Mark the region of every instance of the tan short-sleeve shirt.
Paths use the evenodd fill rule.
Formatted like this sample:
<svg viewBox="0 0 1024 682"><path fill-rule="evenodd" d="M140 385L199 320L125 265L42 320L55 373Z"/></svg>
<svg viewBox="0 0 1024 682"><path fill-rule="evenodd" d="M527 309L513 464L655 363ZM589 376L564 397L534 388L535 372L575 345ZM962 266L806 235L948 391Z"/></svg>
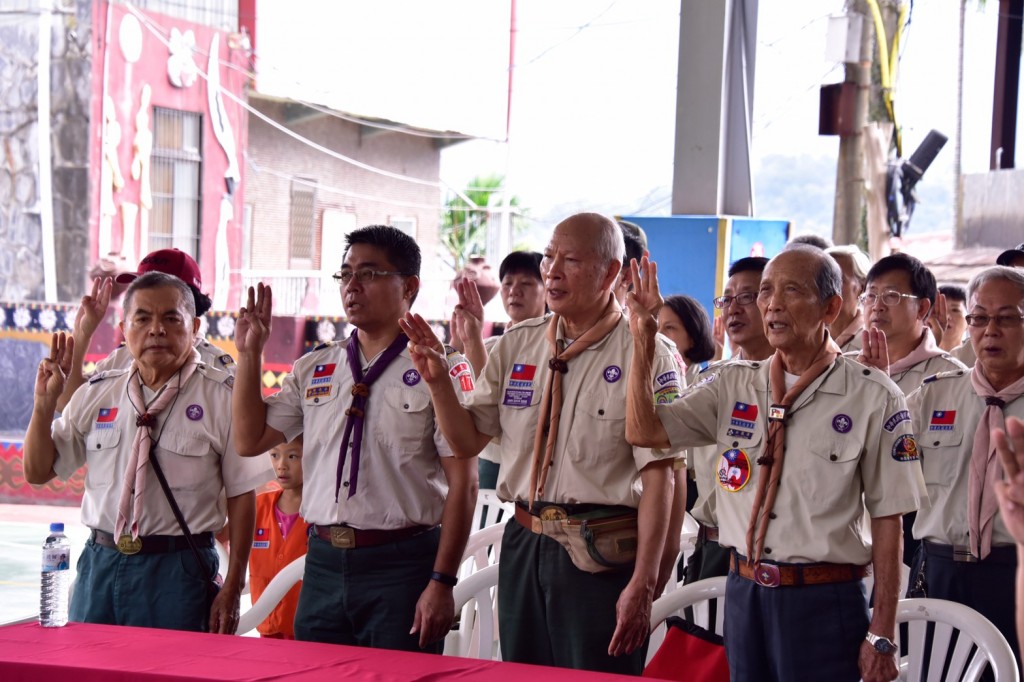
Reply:
<svg viewBox="0 0 1024 682"><path fill-rule="evenodd" d="M439 524L448 487L439 458L453 455L436 422L429 391L405 348L371 386L366 409L355 495L347 496L353 474L352 440L342 473L342 485L335 502L338 464L354 379L347 363L346 342L324 344L296 361L283 382L281 391L267 398L267 424L283 433L289 441L302 433L304 481L301 516L311 523L326 525L344 523L360 529L392 529Z"/></svg>
<svg viewBox="0 0 1024 682"><path fill-rule="evenodd" d="M591 503L637 507L640 497L639 470L655 460L679 456L630 446L625 437L625 413L628 377L633 341L624 316L612 332L569 362L569 368L563 379L563 402L558 437L544 495L546 501L566 503ZM478 430L500 440L501 452L498 493L503 500L528 500L534 440L551 352L546 337L548 320L541 318L520 323L505 333L492 349L487 364L467 402ZM679 396L681 376L666 344L657 343L652 392L656 401L667 402Z"/></svg>
<svg viewBox="0 0 1024 682"><path fill-rule="evenodd" d="M926 381L919 390L909 395L908 400L922 456L922 466L929 499L918 512L913 531L914 537L948 545L969 546L968 511L969 468L976 428L986 408L985 400L976 394L970 380L970 370L957 370L938 375ZM998 511L994 522L993 545L1015 544ZM1024 396L1006 404L1004 415L1024 418Z"/></svg>
<svg viewBox="0 0 1024 682"><path fill-rule="evenodd" d="M865 509L874 518L916 510L926 493L904 396L886 375L842 356L807 388L790 410L786 430L786 454L778 495L765 543L765 559L778 562L826 562L865 564L871 562L871 550L860 533ZM766 442L769 399L769 361L735 361L703 374L697 385L670 405L658 406L658 412L673 447L714 444L718 450L713 466L717 478L716 507L721 545L746 552L745 538L760 471L756 461Z"/></svg>
<svg viewBox="0 0 1024 682"><path fill-rule="evenodd" d="M218 531L224 526L226 510L225 496L232 497L254 490L274 476L267 457L243 458L236 453L232 436L231 388L233 376L202 364L181 390L175 401L157 416L155 453L192 533ZM136 412L127 393L127 381L137 381L137 375L122 369L98 375L78 390L51 429L58 454L53 469L64 481L84 464L88 464L82 506L82 523L91 528L113 532L125 472L136 430ZM182 534L152 468L148 472L140 535L178 535Z"/></svg>

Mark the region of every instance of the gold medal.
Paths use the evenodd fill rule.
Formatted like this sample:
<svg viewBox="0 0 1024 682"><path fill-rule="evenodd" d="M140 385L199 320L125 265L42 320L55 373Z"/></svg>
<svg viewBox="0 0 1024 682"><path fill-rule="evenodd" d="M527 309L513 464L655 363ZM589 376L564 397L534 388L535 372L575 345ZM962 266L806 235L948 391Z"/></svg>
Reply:
<svg viewBox="0 0 1024 682"><path fill-rule="evenodd" d="M540 512L540 518L545 521L549 521L562 520L568 517L566 510L560 507L551 505L553 506L545 506Z"/></svg>
<svg viewBox="0 0 1024 682"><path fill-rule="evenodd" d="M141 538L133 539L130 534L123 534L118 538L117 548L122 554L133 555L141 551L142 545Z"/></svg>

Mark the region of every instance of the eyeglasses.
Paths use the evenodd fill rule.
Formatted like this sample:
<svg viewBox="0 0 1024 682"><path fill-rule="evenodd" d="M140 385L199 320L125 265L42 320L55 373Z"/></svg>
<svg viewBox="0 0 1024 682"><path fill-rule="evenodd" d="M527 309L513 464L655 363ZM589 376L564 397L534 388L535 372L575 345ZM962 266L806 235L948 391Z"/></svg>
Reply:
<svg viewBox="0 0 1024 682"><path fill-rule="evenodd" d="M359 283L364 284L370 282L376 277L382 277L394 275L401 276L406 276L405 273L394 271L381 271L366 268L357 270L343 270L331 276L334 280L342 285L347 285L354 279Z"/></svg>
<svg viewBox="0 0 1024 682"><path fill-rule="evenodd" d="M755 302L756 298L756 294L751 292L745 292L734 296L728 295L718 297L712 300L714 307L718 309L726 309L734 302L741 306L748 306Z"/></svg>
<svg viewBox="0 0 1024 682"><path fill-rule="evenodd" d="M988 326L994 319L998 328L1012 328L1020 325L1024 320L1024 315L1002 315L992 316L980 314L969 314L965 316L967 324L973 327L983 328Z"/></svg>
<svg viewBox="0 0 1024 682"><path fill-rule="evenodd" d="M883 304L887 306L895 306L901 303L903 299L918 300L920 297L914 295L906 294L893 290L888 290L881 294L865 293L858 297L858 301L862 304L873 306L879 298Z"/></svg>

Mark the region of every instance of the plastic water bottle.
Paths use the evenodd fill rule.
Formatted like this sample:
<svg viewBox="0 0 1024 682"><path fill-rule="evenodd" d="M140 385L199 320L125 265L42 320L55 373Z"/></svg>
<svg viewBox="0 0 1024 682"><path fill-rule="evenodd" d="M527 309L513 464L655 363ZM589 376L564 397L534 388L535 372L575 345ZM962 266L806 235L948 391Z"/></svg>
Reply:
<svg viewBox="0 0 1024 682"><path fill-rule="evenodd" d="M64 523L51 523L49 536L43 546L41 580L40 608L39 621L42 627L58 627L66 625L68 618L68 602L70 583L70 572L71 548L69 540L64 534Z"/></svg>

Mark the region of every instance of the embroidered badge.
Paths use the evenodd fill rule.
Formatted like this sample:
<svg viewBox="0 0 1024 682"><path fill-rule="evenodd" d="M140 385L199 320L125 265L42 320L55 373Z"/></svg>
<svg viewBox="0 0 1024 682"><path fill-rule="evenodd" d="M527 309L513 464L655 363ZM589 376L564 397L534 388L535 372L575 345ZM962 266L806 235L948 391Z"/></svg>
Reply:
<svg viewBox="0 0 1024 682"><path fill-rule="evenodd" d="M670 385L659 389L654 392L655 404L668 404L674 401L680 394L678 386L674 385Z"/></svg>
<svg viewBox="0 0 1024 682"><path fill-rule="evenodd" d="M313 376L310 382L310 385L314 385L327 384L331 382L331 378L335 371L336 365L334 362L329 364L315 365Z"/></svg>
<svg viewBox="0 0 1024 682"><path fill-rule="evenodd" d="M706 376L702 376L699 381L694 386L698 386L711 383L715 380L717 375L715 373L711 373Z"/></svg>
<svg viewBox="0 0 1024 682"><path fill-rule="evenodd" d="M954 430L956 411L933 411L929 425L929 431L950 431Z"/></svg>
<svg viewBox="0 0 1024 682"><path fill-rule="evenodd" d="M674 371L669 371L659 375L656 379L656 381L659 386L664 386L670 382L674 383L678 383L678 374Z"/></svg>
<svg viewBox="0 0 1024 682"><path fill-rule="evenodd" d="M750 460L746 452L740 449L731 449L726 451L721 455L718 467L718 480L721 487L728 492L736 492L742 489L749 481L751 472Z"/></svg>
<svg viewBox="0 0 1024 682"><path fill-rule="evenodd" d="M851 430L853 423L851 418L845 414L837 414L832 421L832 427L836 432L845 434Z"/></svg>
<svg viewBox="0 0 1024 682"><path fill-rule="evenodd" d="M224 366L229 367L235 364L234 360L231 355L227 354L222 354L218 359L219 363Z"/></svg>
<svg viewBox="0 0 1024 682"><path fill-rule="evenodd" d="M749 431L746 431L731 428L727 430L727 436L748 439L753 439L753 433Z"/></svg>
<svg viewBox="0 0 1024 682"><path fill-rule="evenodd" d="M730 422L731 425L752 431L755 427L758 413L758 406L741 402L736 402L733 409Z"/></svg>
<svg viewBox="0 0 1024 682"><path fill-rule="evenodd" d="M254 538L252 545L252 549L269 549L270 544L269 539L269 533L267 528L257 528L255 531Z"/></svg>
<svg viewBox="0 0 1024 682"><path fill-rule="evenodd" d="M186 409L186 415L190 420L194 421L198 421L202 418L204 414L204 410L200 405L196 404L190 404Z"/></svg>
<svg viewBox="0 0 1024 682"><path fill-rule="evenodd" d="M420 382L421 378L420 374L414 369L410 369L404 373L403 377L403 381L406 385L410 386L414 386Z"/></svg>
<svg viewBox="0 0 1024 682"><path fill-rule="evenodd" d="M325 397L330 396L332 389L332 385L327 385L325 386L315 386L307 388L306 395L306 399Z"/></svg>
<svg viewBox="0 0 1024 682"><path fill-rule="evenodd" d="M919 452L914 437L909 434L904 434L899 437L893 445L892 450L892 458L897 461L902 462L910 462L919 460Z"/></svg>
<svg viewBox="0 0 1024 682"><path fill-rule="evenodd" d="M469 364L464 361L455 363L450 369L449 373L452 378L458 380L462 391L467 393L474 391L474 384L472 375Z"/></svg>
<svg viewBox="0 0 1024 682"><path fill-rule="evenodd" d="M515 363L513 367L508 383L509 388L531 388L537 367L534 365Z"/></svg>
<svg viewBox="0 0 1024 682"><path fill-rule="evenodd" d="M908 410L900 410L888 418L884 423L883 428L891 434L900 423L912 420Z"/></svg>
<svg viewBox="0 0 1024 682"><path fill-rule="evenodd" d="M95 427L98 429L109 429L114 427L114 423L119 409L115 407L109 408L101 408L98 413L96 420Z"/></svg>
<svg viewBox="0 0 1024 682"><path fill-rule="evenodd" d="M234 382L234 375L230 375L224 379L224 385L228 386L229 388L233 388Z"/></svg>
<svg viewBox="0 0 1024 682"><path fill-rule="evenodd" d="M610 365L604 369L603 375L606 382L611 383L615 383L621 378L622 374L621 367L614 365Z"/></svg>
<svg viewBox="0 0 1024 682"><path fill-rule="evenodd" d="M769 421L780 421L784 419L786 411L785 408L774 406L769 407Z"/></svg>
<svg viewBox="0 0 1024 682"><path fill-rule="evenodd" d="M527 407L531 404L534 391L529 389L510 388L506 388L502 404L509 407Z"/></svg>

